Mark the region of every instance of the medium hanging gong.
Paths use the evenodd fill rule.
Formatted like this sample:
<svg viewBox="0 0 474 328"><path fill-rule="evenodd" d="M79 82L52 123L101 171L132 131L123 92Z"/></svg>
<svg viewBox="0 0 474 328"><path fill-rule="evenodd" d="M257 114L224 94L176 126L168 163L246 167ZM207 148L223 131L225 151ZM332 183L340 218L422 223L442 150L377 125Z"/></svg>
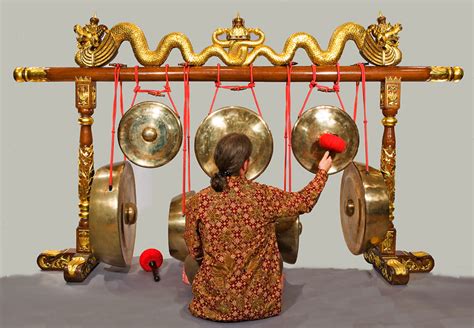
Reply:
<svg viewBox="0 0 474 328"><path fill-rule="evenodd" d="M180 194L173 198L170 203L168 222L168 235L169 251L171 256L179 260L184 262L189 253L184 239L185 223L185 216L183 216L182 207L182 195ZM283 261L290 264L295 264L298 254L299 238L302 228L298 215L297 217L283 217L278 219L276 225L276 233L278 245ZM195 194L194 190L186 193L186 202Z"/></svg>
<svg viewBox="0 0 474 328"><path fill-rule="evenodd" d="M135 181L132 166L129 162L120 162L114 164L112 174L113 182L111 190L109 190L109 165L101 167L95 174L91 188L89 212L90 240L93 254L101 261L119 267L125 267L131 265L135 240L135 236L137 215Z"/></svg>
<svg viewBox="0 0 474 328"><path fill-rule="evenodd" d="M311 172L316 173L319 162L322 158L326 150L319 145L319 138L324 134L329 133L338 136L344 140L346 145L345 150L340 153L335 153L331 152L332 161L332 165L328 172L329 174L333 174L342 170L352 162L358 151L359 139L359 135L357 127L352 118L345 112L337 107L329 105L322 105L311 108L304 112L294 125L292 132L292 149L295 156L299 163L306 169Z"/></svg>
<svg viewBox="0 0 474 328"><path fill-rule="evenodd" d="M390 225L389 214L389 200L387 188L382 175L380 171L370 167L367 174L365 165L355 162L351 162L344 171L341 182L340 197L340 209L341 223L345 241L350 251L356 255L361 254L382 241Z"/></svg>
<svg viewBox="0 0 474 328"><path fill-rule="evenodd" d="M182 130L181 123L176 113L167 106L161 103L153 101L145 101L137 104L131 107L124 115L120 121L118 132L118 140L122 151L129 160L138 165L143 167L152 168L161 166L172 160L178 152L180 148L182 140Z"/></svg>
<svg viewBox="0 0 474 328"><path fill-rule="evenodd" d="M207 175L211 177L215 175L218 170L214 162L214 151L219 140L227 134L232 133L243 133L252 141L252 153L250 157L249 168L246 175L247 179L255 179L265 170L269 163L273 152L273 142L272 135L267 125L259 115L253 111L244 107L234 106L229 106L216 110L205 118L197 130L195 137L195 151L197 159L201 167Z"/></svg>

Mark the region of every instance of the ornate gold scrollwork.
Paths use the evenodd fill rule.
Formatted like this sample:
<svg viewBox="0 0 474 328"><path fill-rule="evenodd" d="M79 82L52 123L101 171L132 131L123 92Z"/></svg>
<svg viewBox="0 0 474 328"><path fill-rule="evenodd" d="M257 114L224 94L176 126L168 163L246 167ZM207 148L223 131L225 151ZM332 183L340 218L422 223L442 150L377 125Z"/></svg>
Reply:
<svg viewBox="0 0 474 328"><path fill-rule="evenodd" d="M266 57L274 65L285 65L291 62L298 48L304 48L313 63L319 65L329 65L336 64L341 56L345 45L350 40L354 41L362 56L371 63L381 66L396 65L401 61L402 55L398 47L399 39L398 34L402 28L400 24L392 25L386 22L386 18L381 15L378 19L378 24L370 25L367 30L363 26L353 23L347 23L340 26L334 31L329 43L327 50L322 50L314 37L306 33L295 33L288 38L281 53L277 53L271 48L263 44L265 37L264 33L256 28L246 28L243 19L239 16L234 19L231 28L219 28L213 33L212 44L199 53L195 53L189 39L182 33L170 33L163 37L154 51L150 49L142 30L132 23L120 23L108 30L105 25L99 25L99 19L95 16L91 18L89 23L83 26L75 25L74 29L76 35L78 50L75 56L76 63L82 67L97 67L106 65L116 56L122 42L129 41L139 63L145 66L161 66L174 48L178 48L187 63L194 66L204 65L208 59L214 56L220 58L227 66L247 66L253 63L258 56ZM251 40L251 34L256 35L257 39ZM225 40L219 37L225 34Z"/></svg>
<svg viewBox="0 0 474 328"><path fill-rule="evenodd" d="M59 271L66 267L68 263L75 253L67 249L59 251L60 250L47 250L43 252L38 256L37 261L38 266L43 270L50 270Z"/></svg>
<svg viewBox="0 0 474 328"><path fill-rule="evenodd" d="M427 81L437 82L441 82L452 81L457 82L461 80L463 78L464 72L462 68L458 66L453 67L437 66L431 66L430 77Z"/></svg>
<svg viewBox="0 0 474 328"><path fill-rule="evenodd" d="M386 147L382 148L381 157L381 171L383 174L389 195L389 217L392 222L394 219L394 213L395 205L394 207L395 195L395 173L396 153L395 149L391 144Z"/></svg>
<svg viewBox="0 0 474 328"><path fill-rule="evenodd" d="M382 256L378 253L376 248L374 248L364 253L364 258L367 262L372 264L377 271L381 274L386 281L393 285L404 285L408 283L409 277L409 272L403 263L401 263L397 257L391 256L386 257Z"/></svg>
<svg viewBox="0 0 474 328"><path fill-rule="evenodd" d="M64 269L64 277L66 281L71 282L80 282L85 280L92 270L98 263L98 260L91 254L84 254L78 253L74 255L74 256L68 264Z"/></svg>
<svg viewBox="0 0 474 328"><path fill-rule="evenodd" d="M401 263L411 272L430 272L434 267L434 260L431 255L425 252L409 252L403 251L398 257Z"/></svg>
<svg viewBox="0 0 474 328"><path fill-rule="evenodd" d="M95 86L91 82L91 77L76 77L76 81L77 85L76 90L76 106L79 108L95 108L96 104L96 93Z"/></svg>
<svg viewBox="0 0 474 328"><path fill-rule="evenodd" d="M94 154L93 145L81 145L79 149L79 167L78 172L79 180L78 184L79 204L79 217L83 220L88 220L89 214L89 201L90 193L94 172L94 165L93 156ZM88 228L84 229L79 227L76 233L78 252L82 252L86 253L91 251L89 232Z"/></svg>
<svg viewBox="0 0 474 328"><path fill-rule="evenodd" d="M395 250L396 237L396 233L395 229L389 229L387 232L383 241L380 245L380 250L382 254L391 254L391 255L395 254L396 248Z"/></svg>

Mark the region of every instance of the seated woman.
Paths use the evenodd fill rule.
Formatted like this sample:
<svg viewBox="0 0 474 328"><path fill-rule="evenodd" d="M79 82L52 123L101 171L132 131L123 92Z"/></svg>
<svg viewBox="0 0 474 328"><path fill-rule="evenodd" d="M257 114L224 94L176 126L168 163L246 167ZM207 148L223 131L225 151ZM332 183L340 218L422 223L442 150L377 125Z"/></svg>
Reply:
<svg viewBox="0 0 474 328"><path fill-rule="evenodd" d="M215 163L219 171L211 180L211 186L204 189L192 197L187 204L185 232L184 236L190 254L186 262L197 260L201 264L195 277L188 273L189 279L192 283L193 299L189 306L190 312L195 316L216 321L239 321L260 319L277 315L281 312L282 286L280 282L282 273L280 254L277 244L275 229L275 222L277 218L285 216L294 216L311 211L325 185L332 161L327 151L319 165L319 169L312 181L299 192L286 192L276 188L248 180L245 176L248 169L252 146L248 137L242 134L233 133L225 136L217 144L214 156Z"/></svg>

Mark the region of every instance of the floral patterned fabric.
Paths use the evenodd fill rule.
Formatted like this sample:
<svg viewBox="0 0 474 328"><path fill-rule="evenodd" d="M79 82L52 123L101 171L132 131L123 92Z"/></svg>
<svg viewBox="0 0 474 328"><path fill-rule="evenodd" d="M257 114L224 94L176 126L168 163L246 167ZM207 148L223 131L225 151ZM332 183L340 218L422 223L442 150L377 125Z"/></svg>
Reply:
<svg viewBox="0 0 474 328"><path fill-rule="evenodd" d="M204 189L188 200L184 238L191 256L197 259L204 258L192 284L193 299L189 306L190 311L194 316L217 321L236 321L260 319L277 315L281 312L281 298L282 292L281 279L280 258L275 231L275 222L278 217L293 216L309 212L315 204L327 180L327 172L320 169L313 180L299 192L286 192L276 188L248 180L243 177L227 177L228 186L221 192L216 192L210 187Z"/></svg>

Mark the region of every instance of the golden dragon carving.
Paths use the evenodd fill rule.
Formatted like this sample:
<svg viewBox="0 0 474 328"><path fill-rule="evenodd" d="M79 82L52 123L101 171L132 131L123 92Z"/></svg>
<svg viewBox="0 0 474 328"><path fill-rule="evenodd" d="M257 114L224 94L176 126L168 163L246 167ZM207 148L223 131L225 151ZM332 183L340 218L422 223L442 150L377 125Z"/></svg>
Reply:
<svg viewBox="0 0 474 328"><path fill-rule="evenodd" d="M339 61L346 43L350 40L354 41L364 59L375 65L383 66L396 65L402 60L402 54L398 48L399 40L398 34L403 27L399 24L391 25L382 14L377 18L378 24L371 25L366 29L361 25L350 22L339 26L333 33L326 50L322 50L318 42L312 35L302 32L292 34L287 40L281 53L277 53L271 48L263 44L265 40L265 34L258 28L246 28L243 20L239 15L232 21L232 28L220 28L214 31L212 38L213 44L205 48L199 53L195 53L188 37L182 33L175 32L168 34L162 38L155 50L151 50L142 30L132 23L120 23L109 29L104 25L99 25L99 19L95 16L90 19L90 23L83 26L77 25L73 28L77 35L78 50L75 56L76 63L82 67L98 67L103 66L112 61L117 54L122 42L128 41L131 45L138 62L144 66L161 66L175 47L179 49L185 62L193 66L202 66L212 57L219 57L227 66L247 66L253 63L257 57L262 56L266 58L274 65L285 65L291 62L297 50L301 48L305 50L312 62L317 65L333 65Z"/></svg>

